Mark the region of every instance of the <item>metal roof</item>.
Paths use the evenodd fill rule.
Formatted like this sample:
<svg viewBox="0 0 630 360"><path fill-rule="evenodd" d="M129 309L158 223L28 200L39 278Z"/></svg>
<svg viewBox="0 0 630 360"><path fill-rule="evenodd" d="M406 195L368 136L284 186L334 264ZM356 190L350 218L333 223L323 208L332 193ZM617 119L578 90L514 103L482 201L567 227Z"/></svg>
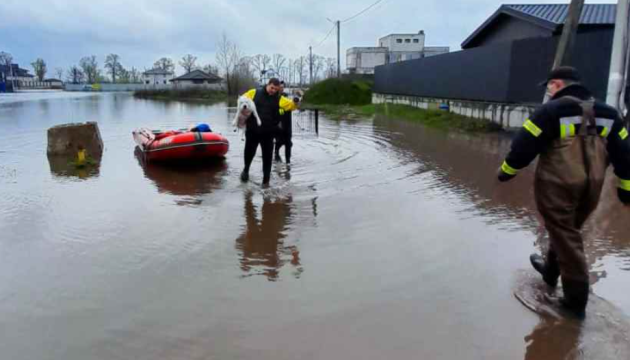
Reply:
<svg viewBox="0 0 630 360"><path fill-rule="evenodd" d="M146 75L171 75L174 73L171 71L169 71L161 69L154 68L144 72L143 74Z"/></svg>
<svg viewBox="0 0 630 360"><path fill-rule="evenodd" d="M222 78L210 73L207 73L201 70L193 70L193 71L171 80L170 81L193 80L201 80L218 81L222 80Z"/></svg>
<svg viewBox="0 0 630 360"><path fill-rule="evenodd" d="M567 16L569 4L522 4L518 5L507 4L506 7L555 24L563 24ZM616 9L616 4L585 4L580 17L580 24L597 25L611 25L615 23Z"/></svg>
<svg viewBox="0 0 630 360"><path fill-rule="evenodd" d="M532 23L550 31L557 31L567 18L569 4L504 4L468 37L462 44L462 48L467 48L481 33L486 31L501 16L512 16ZM614 25L616 14L616 4L585 4L580 17L580 25L593 26L609 26Z"/></svg>

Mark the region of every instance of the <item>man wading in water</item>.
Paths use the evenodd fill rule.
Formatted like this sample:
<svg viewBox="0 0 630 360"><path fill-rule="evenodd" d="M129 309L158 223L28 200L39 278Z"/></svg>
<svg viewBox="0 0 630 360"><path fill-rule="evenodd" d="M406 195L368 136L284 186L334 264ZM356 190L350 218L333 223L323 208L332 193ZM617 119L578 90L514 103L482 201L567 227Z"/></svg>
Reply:
<svg viewBox="0 0 630 360"><path fill-rule="evenodd" d="M261 147L263 159L263 185L268 185L270 180L274 142L280 120L280 116L281 112L293 111L297 108L296 104L292 101L278 94L280 86L280 81L276 78L271 78L266 86L256 89L251 89L242 95L253 100L256 106L257 112L261 120L262 125L259 128L253 115L247 120L245 135L244 166L240 179L244 182L249 181L249 169L257 150L259 143Z"/></svg>
<svg viewBox="0 0 630 360"><path fill-rule="evenodd" d="M499 170L498 177L501 182L509 181L540 154L535 176L535 196L537 207L543 218L551 242L545 259L536 254L530 256L531 263L549 286L555 287L560 276L562 281L564 297L559 300L560 305L580 318L584 317L589 294L589 276L581 232L582 225L598 204L608 164L612 162L618 181L618 197L625 205L630 205L630 139L617 110L605 104L596 101L588 90L580 84L580 76L575 68L561 67L552 71L545 83L552 100L542 106L526 121L514 140L510 152Z"/></svg>

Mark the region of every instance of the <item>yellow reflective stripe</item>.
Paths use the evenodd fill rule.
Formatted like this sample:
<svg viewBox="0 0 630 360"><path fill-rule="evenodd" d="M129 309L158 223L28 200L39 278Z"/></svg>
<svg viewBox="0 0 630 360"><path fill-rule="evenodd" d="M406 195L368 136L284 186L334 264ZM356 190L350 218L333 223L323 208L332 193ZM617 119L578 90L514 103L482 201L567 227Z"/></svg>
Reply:
<svg viewBox="0 0 630 360"><path fill-rule="evenodd" d="M561 124L560 127L561 127L560 131L560 135L562 139L566 138L567 134L567 126L563 124Z"/></svg>
<svg viewBox="0 0 630 360"><path fill-rule="evenodd" d="M569 136L573 137L574 135L575 137L575 124L571 124L573 123L569 124Z"/></svg>
<svg viewBox="0 0 630 360"><path fill-rule="evenodd" d="M619 178L619 188L620 188L626 191L630 191L630 180L626 180Z"/></svg>
<svg viewBox="0 0 630 360"><path fill-rule="evenodd" d="M505 160L501 167L502 171L507 174L510 175L516 175L518 171L519 170L515 169L508 165L506 161Z"/></svg>
<svg viewBox="0 0 630 360"><path fill-rule="evenodd" d="M280 115L284 115L285 114L285 110L281 108L280 110L279 108L279 113Z"/></svg>
<svg viewBox="0 0 630 360"><path fill-rule="evenodd" d="M254 99L256 93L256 89L251 89L242 95L252 100Z"/></svg>
<svg viewBox="0 0 630 360"><path fill-rule="evenodd" d="M281 109L283 109L286 111L293 111L297 109L297 105L291 100L281 95L279 105Z"/></svg>
<svg viewBox="0 0 630 360"><path fill-rule="evenodd" d="M625 140L628 136L628 132L626 128L624 127L619 133L620 138L623 140Z"/></svg>
<svg viewBox="0 0 630 360"><path fill-rule="evenodd" d="M530 120L528 119L523 125L523 127L529 131L533 136L538 137L542 132L543 131Z"/></svg>
<svg viewBox="0 0 630 360"><path fill-rule="evenodd" d="M608 128L606 127L604 127L600 134L600 136L605 137L606 137L608 132Z"/></svg>

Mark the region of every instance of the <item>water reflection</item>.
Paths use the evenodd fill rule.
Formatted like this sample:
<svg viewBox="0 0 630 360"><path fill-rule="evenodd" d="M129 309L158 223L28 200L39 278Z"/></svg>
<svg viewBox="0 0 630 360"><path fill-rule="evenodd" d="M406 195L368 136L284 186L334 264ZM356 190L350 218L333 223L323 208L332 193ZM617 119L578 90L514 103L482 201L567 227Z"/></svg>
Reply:
<svg viewBox="0 0 630 360"><path fill-rule="evenodd" d="M528 344L526 348L525 360L564 359L579 359L580 349L580 338L582 331L582 323L574 320L565 320L543 319L525 339Z"/></svg>
<svg viewBox="0 0 630 360"><path fill-rule="evenodd" d="M98 177L100 172L100 167L101 157L90 158L90 162L83 166L76 166L76 159L63 156L56 156L48 155L48 160L50 167L51 174L56 177L75 178L83 180L94 177Z"/></svg>
<svg viewBox="0 0 630 360"><path fill-rule="evenodd" d="M227 171L227 163L222 159L210 160L191 163L171 164L149 163L145 161L142 151L137 146L134 153L139 163L143 170L145 177L151 180L156 186L160 193L164 193L181 196L196 196L210 193L216 189L221 188L224 180L223 177ZM187 200L181 204L191 204ZM192 202L198 204L200 201Z"/></svg>
<svg viewBox="0 0 630 360"><path fill-rule="evenodd" d="M293 276L299 278L303 270L300 261L298 248L293 245L288 246L284 244L287 228L292 222L294 215L293 199L290 195L285 198L272 199L264 198L262 206L260 220L257 214L257 210L253 203L253 193L248 191L245 195L244 212L246 223L244 231L236 240L236 247L241 253L240 265L245 277L255 275L265 275L269 281L275 281L279 279L280 269L288 262L294 267Z"/></svg>

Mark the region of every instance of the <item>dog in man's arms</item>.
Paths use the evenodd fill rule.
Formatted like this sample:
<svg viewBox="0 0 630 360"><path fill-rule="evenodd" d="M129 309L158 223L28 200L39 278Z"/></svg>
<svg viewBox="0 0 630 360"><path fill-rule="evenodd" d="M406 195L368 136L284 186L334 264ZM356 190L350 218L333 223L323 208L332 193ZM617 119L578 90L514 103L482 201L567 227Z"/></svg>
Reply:
<svg viewBox="0 0 630 360"><path fill-rule="evenodd" d="M237 110L232 125L238 129L245 129L246 125L247 119L253 114L256 119L258 126L261 126L262 124L261 120L258 115L255 104L250 98L243 96L239 96L237 104Z"/></svg>

